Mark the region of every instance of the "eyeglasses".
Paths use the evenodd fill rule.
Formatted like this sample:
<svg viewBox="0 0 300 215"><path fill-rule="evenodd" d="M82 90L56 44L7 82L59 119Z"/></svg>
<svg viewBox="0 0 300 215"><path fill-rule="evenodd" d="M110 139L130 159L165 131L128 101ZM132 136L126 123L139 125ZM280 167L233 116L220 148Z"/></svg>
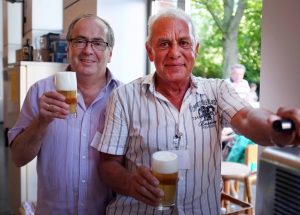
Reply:
<svg viewBox="0 0 300 215"><path fill-rule="evenodd" d="M96 40L89 41L89 40L82 38L74 38L69 40L71 43L72 47L80 49L86 48L89 43L90 43L92 48L97 51L105 51L106 49L109 45L107 42Z"/></svg>

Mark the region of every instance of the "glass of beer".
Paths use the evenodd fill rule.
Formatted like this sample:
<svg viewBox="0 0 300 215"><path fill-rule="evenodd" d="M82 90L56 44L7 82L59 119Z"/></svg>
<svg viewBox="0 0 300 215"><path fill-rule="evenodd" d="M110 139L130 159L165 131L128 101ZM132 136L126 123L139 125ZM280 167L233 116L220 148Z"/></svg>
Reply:
<svg viewBox="0 0 300 215"><path fill-rule="evenodd" d="M56 91L62 94L66 97L66 103L70 105L69 109L70 113L74 115L76 118L77 110L76 112L77 102L77 85L76 72L68 71L65 71L61 72L57 72L55 75L55 81Z"/></svg>
<svg viewBox="0 0 300 215"><path fill-rule="evenodd" d="M178 169L178 158L176 154L172 152L168 151L158 151L152 154L152 162L151 166L153 175L159 180L159 188L163 190L165 195L164 196L161 201L157 207L158 210L167 210L174 206L175 204L177 191Z"/></svg>

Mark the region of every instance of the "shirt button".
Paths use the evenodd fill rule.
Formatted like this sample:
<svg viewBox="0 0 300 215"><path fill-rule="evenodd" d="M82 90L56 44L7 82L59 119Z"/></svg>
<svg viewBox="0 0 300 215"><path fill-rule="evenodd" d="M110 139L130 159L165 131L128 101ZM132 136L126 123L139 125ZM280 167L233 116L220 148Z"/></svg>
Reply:
<svg viewBox="0 0 300 215"><path fill-rule="evenodd" d="M86 156L84 155L81 157L84 159L86 159Z"/></svg>
<svg viewBox="0 0 300 215"><path fill-rule="evenodd" d="M86 183L86 180L84 179L83 178L82 183Z"/></svg>

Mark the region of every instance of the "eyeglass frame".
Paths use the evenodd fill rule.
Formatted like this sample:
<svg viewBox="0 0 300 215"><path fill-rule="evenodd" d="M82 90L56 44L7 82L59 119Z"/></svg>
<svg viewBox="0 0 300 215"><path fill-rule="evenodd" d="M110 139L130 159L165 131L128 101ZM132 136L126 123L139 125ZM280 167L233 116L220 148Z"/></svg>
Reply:
<svg viewBox="0 0 300 215"><path fill-rule="evenodd" d="M105 51L107 47L110 47L109 43L104 41L98 40L89 40L85 38L81 37L76 37L78 38L71 38L68 40L71 44L71 45L73 48L82 49L86 48L90 42L92 48L94 49L92 50L99 51ZM84 40L85 45L82 47L78 47L76 43L74 45L73 41L81 41L83 42ZM103 44L107 45L105 46L98 46L102 48L103 47L103 49L99 49L95 48L93 43L95 42Z"/></svg>

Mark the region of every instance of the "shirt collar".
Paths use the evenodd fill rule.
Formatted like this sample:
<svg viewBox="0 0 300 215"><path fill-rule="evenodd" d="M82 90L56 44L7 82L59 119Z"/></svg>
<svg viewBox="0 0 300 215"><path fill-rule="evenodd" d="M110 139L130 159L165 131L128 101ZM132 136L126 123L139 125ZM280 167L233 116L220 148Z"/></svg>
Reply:
<svg viewBox="0 0 300 215"><path fill-rule="evenodd" d="M145 91L147 91L147 90L152 93L154 93L155 89L155 73L150 73L152 74L147 75L142 82L142 85ZM191 75L190 78L190 89L192 93L196 93L199 89L198 83L195 76L193 75Z"/></svg>
<svg viewBox="0 0 300 215"><path fill-rule="evenodd" d="M110 85L111 84L116 84L118 86L120 83L111 72L109 69L110 68L106 68L106 74L107 82L106 87ZM65 70L68 71L72 71L71 65L68 65Z"/></svg>
<svg viewBox="0 0 300 215"><path fill-rule="evenodd" d="M154 93L155 89L155 85L154 78L155 73L152 73L146 76L145 77L142 82L142 86L146 93L147 90L148 91L152 93Z"/></svg>
<svg viewBox="0 0 300 215"><path fill-rule="evenodd" d="M117 86L120 85L120 81L116 78L108 68L106 68L107 80L107 86L111 84L116 84Z"/></svg>

